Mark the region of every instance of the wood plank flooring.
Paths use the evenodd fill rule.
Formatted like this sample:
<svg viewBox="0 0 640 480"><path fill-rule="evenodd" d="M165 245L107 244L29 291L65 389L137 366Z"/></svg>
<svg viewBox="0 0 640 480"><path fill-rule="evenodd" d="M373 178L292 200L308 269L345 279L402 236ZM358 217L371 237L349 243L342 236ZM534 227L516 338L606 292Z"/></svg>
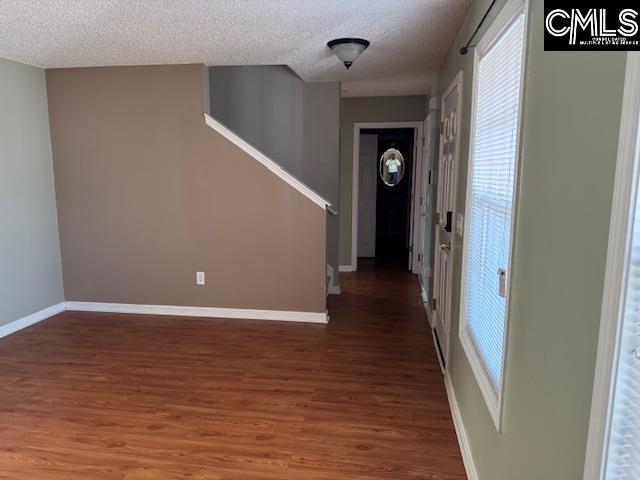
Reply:
<svg viewBox="0 0 640 480"><path fill-rule="evenodd" d="M330 325L67 312L0 340L0 479L23 480L224 480L361 480L388 479L461 480L466 478L433 345L419 298L417 280L406 272L376 268L364 262L362 272L341 275L343 294L330 300Z"/></svg>

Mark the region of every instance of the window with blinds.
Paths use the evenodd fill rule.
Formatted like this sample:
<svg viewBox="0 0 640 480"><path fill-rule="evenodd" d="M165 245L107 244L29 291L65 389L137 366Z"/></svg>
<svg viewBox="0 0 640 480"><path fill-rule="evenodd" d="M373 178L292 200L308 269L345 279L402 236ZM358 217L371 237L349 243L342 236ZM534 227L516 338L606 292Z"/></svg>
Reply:
<svg viewBox="0 0 640 480"><path fill-rule="evenodd" d="M631 246L627 266L621 330L612 400L610 435L606 453L605 480L640 479L640 203L636 197L633 217Z"/></svg>
<svg viewBox="0 0 640 480"><path fill-rule="evenodd" d="M498 19L488 34L489 38L483 38L477 49L474 77L475 81L466 212L468 224L463 255L463 285L460 335L497 426L503 367L514 206L514 192L517 164L525 34L525 11L521 3L515 11L501 12L502 25ZM508 7L519 2L511 2Z"/></svg>
<svg viewBox="0 0 640 480"><path fill-rule="evenodd" d="M629 218L630 230L629 250L622 269L622 291L619 301L621 305L619 334L614 356L610 408L609 437L605 443L604 468L604 480L640 479L640 200L636 185ZM639 160L636 146L634 165L636 169L636 179ZM636 132L635 145L640 137L640 132ZM639 123L636 112L635 125Z"/></svg>

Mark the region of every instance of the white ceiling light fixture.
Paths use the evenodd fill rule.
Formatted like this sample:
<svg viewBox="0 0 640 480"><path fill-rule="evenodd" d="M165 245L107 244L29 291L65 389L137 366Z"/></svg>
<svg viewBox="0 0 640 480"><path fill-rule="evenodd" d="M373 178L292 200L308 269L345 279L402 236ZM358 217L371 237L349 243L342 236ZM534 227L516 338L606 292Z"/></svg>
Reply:
<svg viewBox="0 0 640 480"><path fill-rule="evenodd" d="M346 69L349 69L353 63L370 44L368 40L357 38L340 38L328 42L327 45L336 55L340 61L344 63Z"/></svg>

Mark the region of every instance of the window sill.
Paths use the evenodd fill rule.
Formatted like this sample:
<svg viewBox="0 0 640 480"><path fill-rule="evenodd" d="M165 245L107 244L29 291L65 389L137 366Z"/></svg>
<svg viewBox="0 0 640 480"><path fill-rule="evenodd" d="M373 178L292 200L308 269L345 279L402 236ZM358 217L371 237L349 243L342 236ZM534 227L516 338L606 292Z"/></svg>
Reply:
<svg viewBox="0 0 640 480"><path fill-rule="evenodd" d="M470 334L463 322L461 322L459 337L463 348L484 399L497 432L502 432L502 389L496 390L489 374Z"/></svg>

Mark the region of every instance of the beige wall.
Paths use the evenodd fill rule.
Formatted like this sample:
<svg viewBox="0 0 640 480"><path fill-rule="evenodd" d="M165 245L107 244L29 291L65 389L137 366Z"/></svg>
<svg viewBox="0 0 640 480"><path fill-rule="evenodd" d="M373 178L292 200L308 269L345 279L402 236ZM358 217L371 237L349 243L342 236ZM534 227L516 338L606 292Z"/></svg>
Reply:
<svg viewBox="0 0 640 480"><path fill-rule="evenodd" d="M0 326L64 301L51 152L47 114L47 101L44 70L0 58Z"/></svg>
<svg viewBox="0 0 640 480"><path fill-rule="evenodd" d="M427 96L395 96L393 97L354 97L342 98L340 105L340 195L339 218L340 254L340 265L351 265L352 199L352 166L354 123L365 122L389 122L422 121L426 118Z"/></svg>
<svg viewBox="0 0 640 480"><path fill-rule="evenodd" d="M456 235L455 243L452 333L449 371L481 480L580 480L583 473L602 293L626 54L610 52L545 52L543 44L543 0L532 0L530 4L528 56L523 124L523 150L514 260L512 267L512 296L505 383L503 433L497 433L458 337L458 324L462 238ZM472 3L469 14L439 74L439 93L443 92L459 70L464 72L461 148L457 204L464 210L473 69L473 53L462 57L456 50L466 42L491 0L478 0ZM506 1L499 0L480 34L484 32Z"/></svg>
<svg viewBox="0 0 640 480"><path fill-rule="evenodd" d="M203 67L199 65L120 67L47 70L47 84L66 300L79 301L206 306L323 312L325 308L325 212L204 124ZM195 271L206 271L207 286L195 286Z"/></svg>

